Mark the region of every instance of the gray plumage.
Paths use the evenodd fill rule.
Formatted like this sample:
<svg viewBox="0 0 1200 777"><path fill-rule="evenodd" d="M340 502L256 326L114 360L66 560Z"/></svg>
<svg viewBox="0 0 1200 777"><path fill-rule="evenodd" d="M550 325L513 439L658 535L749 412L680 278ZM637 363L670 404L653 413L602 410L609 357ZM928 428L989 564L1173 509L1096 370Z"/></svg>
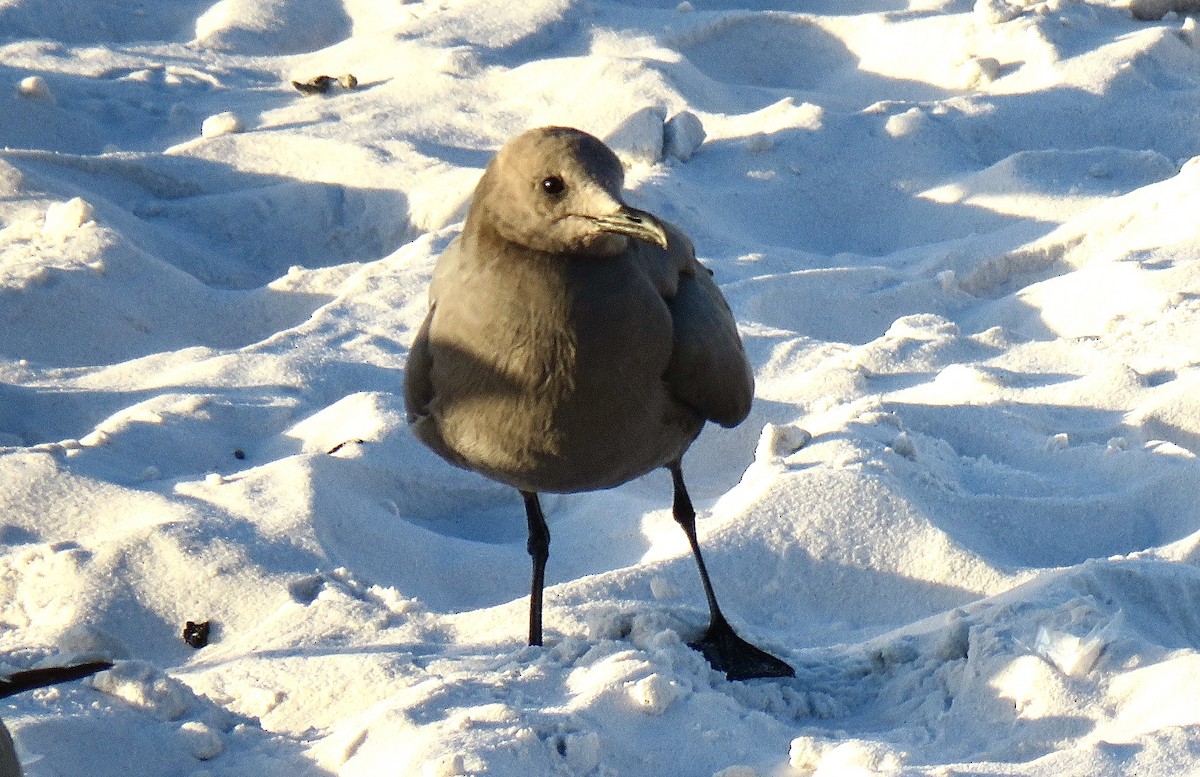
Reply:
<svg viewBox="0 0 1200 777"><path fill-rule="evenodd" d="M463 231L439 259L430 288L430 310L412 345L405 375L405 402L415 435L448 461L519 489L525 498L534 566L530 642L541 643L541 572L550 538L535 495L539 492L575 492L610 488L664 466L672 470L676 491L676 517L694 541L694 516L681 479L680 460L707 420L734 427L749 415L754 381L732 314L710 272L696 260L691 242L679 229L622 203L623 169L615 156L600 140L575 129L552 127L532 130L512 139L492 160L476 188ZM696 544L692 541L716 623L719 615ZM700 644L715 666L721 663Z"/></svg>
<svg viewBox="0 0 1200 777"><path fill-rule="evenodd" d="M0 777L23 777L22 771L13 740L6 726L0 720Z"/></svg>

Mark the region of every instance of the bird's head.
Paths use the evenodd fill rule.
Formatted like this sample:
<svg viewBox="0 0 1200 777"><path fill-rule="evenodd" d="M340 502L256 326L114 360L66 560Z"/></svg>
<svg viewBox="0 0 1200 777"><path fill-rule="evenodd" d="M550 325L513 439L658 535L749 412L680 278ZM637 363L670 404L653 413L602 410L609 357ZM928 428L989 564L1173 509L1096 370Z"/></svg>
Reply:
<svg viewBox="0 0 1200 777"><path fill-rule="evenodd" d="M604 143L583 131L561 127L545 127L524 132L505 145L489 165L475 191L468 220L481 219L506 241L545 253L586 255L600 257L618 255L626 249L631 238L667 248L667 232L655 216L625 205L620 196L624 176L620 161Z"/></svg>

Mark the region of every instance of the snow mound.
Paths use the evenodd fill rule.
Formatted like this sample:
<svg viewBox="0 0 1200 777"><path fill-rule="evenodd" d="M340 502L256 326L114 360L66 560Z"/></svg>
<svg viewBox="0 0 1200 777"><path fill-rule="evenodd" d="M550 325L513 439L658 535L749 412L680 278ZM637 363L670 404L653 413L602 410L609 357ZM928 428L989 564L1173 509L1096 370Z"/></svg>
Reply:
<svg viewBox="0 0 1200 777"><path fill-rule="evenodd" d="M310 52L333 45L350 35L351 20L346 14L343 3L332 0L219 0L195 19L195 41L202 47L253 55L292 54Z"/></svg>
<svg viewBox="0 0 1200 777"><path fill-rule="evenodd" d="M769 2L192 0L151 3L4 0L0 8L0 330L0 658L6 671L98 657L117 665L94 679L12 696L3 712L30 777L245 777L435 775L1014 775L1025 777L1168 777L1193 773L1200 744L1200 520L1194 498L1200 471L1200 236L1197 26L1185 3L1051 0ZM436 261L460 232L473 188L496 149L515 133L545 123L576 126L607 139L626 163L627 201L685 230L730 303L757 378L753 414L735 430L705 429L683 462L716 595L737 631L794 666L796 678L731 683L689 646L707 628L708 608L688 541L671 515L671 479L662 471L606 492L543 496L551 534L544 647L525 645L530 567L520 495L443 462L408 431L402 376ZM307 96L292 85L348 76L355 86ZM210 625L207 645L184 639L187 623Z"/></svg>

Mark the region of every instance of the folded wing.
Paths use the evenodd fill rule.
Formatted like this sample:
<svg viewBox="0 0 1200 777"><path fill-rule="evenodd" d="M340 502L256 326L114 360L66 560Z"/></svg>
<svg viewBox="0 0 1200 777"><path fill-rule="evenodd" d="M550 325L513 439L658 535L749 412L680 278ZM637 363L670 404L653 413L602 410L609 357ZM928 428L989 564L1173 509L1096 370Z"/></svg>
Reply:
<svg viewBox="0 0 1200 777"><path fill-rule="evenodd" d="M690 240L674 226L667 225L670 248L665 252L649 247L645 250L651 275L663 296L672 314L674 339L672 355L664 377L672 394L708 419L726 427L736 426L749 415L754 389L753 374L740 339L732 312L708 269L696 260Z"/></svg>

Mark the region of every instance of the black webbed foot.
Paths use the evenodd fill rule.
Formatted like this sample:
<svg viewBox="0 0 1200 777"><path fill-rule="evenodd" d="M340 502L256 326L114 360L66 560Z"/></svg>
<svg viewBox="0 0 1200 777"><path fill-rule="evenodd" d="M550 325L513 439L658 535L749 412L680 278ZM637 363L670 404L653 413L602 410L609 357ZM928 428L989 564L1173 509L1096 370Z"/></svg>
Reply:
<svg viewBox="0 0 1200 777"><path fill-rule="evenodd" d="M702 653L714 669L724 672L729 680L741 680L761 678L795 677L795 671L789 664L747 642L736 634L724 618L713 621L701 639L688 646Z"/></svg>

